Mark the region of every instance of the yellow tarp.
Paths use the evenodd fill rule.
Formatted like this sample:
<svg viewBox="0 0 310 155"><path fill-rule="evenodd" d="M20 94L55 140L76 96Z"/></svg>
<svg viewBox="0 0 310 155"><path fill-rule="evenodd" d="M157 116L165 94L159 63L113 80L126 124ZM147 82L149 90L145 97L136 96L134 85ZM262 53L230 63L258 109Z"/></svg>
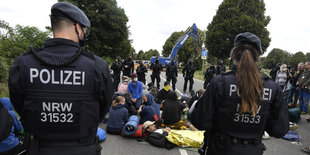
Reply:
<svg viewBox="0 0 310 155"><path fill-rule="evenodd" d="M171 130L168 134L168 136L166 137L170 142L175 144L181 147L191 147L200 148L203 142L204 136L204 131L200 131L182 130Z"/></svg>

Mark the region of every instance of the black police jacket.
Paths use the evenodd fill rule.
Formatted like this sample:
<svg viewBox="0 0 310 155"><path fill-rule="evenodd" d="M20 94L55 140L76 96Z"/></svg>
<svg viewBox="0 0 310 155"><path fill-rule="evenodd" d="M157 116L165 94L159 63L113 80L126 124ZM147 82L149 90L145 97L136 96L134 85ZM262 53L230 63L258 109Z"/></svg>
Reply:
<svg viewBox="0 0 310 155"><path fill-rule="evenodd" d="M209 84L205 93L198 101L191 115L191 121L195 127L201 130L206 130L207 134L212 130L234 137L242 139L261 139L262 136L265 130L272 136L279 138L284 136L289 131L288 111L287 107L283 100L281 88L274 82L267 77L262 77L263 81L263 87L262 100L257 113L254 117L251 113L238 114L238 107L241 102L241 98L238 96L237 87L237 79L234 71L233 71L219 75L212 79L211 83Z"/></svg>
<svg viewBox="0 0 310 155"><path fill-rule="evenodd" d="M136 72L139 78L140 77L144 77L146 72L147 72L147 71L146 67L142 64L141 66L140 64L137 68Z"/></svg>
<svg viewBox="0 0 310 155"><path fill-rule="evenodd" d="M122 64L117 62L114 62L111 66L111 70L113 70L113 74L116 75L120 75L120 74L122 70Z"/></svg>
<svg viewBox="0 0 310 155"><path fill-rule="evenodd" d="M193 64L185 64L187 65L183 68L182 72L184 77L185 74L185 77L192 78L194 77L195 69L195 68Z"/></svg>
<svg viewBox="0 0 310 155"><path fill-rule="evenodd" d="M37 50L36 54L29 52L18 57L10 68L9 77L9 87L11 100L14 107L19 115L26 131L32 133L39 139L60 141L65 140L71 141L94 137L96 136L97 128L100 121L108 111L112 100L112 85L109 67L107 63L102 59L89 52L82 52L81 55L77 55L80 50L79 44L70 40L64 39L50 39L44 42L44 48Z"/></svg>
<svg viewBox="0 0 310 155"><path fill-rule="evenodd" d="M129 71L131 73L129 74L133 73L134 67L134 61L133 63L132 59L127 58L129 59L124 60L123 64L122 64L124 72L125 71Z"/></svg>
<svg viewBox="0 0 310 155"><path fill-rule="evenodd" d="M171 64L168 65L166 72L166 76L169 77L178 77L178 73L177 66L176 65L171 63Z"/></svg>
<svg viewBox="0 0 310 155"><path fill-rule="evenodd" d="M160 71L163 69L162 65L158 62L159 63L154 62L156 63L152 63L150 67L150 69L152 69L153 70L152 75L160 75Z"/></svg>

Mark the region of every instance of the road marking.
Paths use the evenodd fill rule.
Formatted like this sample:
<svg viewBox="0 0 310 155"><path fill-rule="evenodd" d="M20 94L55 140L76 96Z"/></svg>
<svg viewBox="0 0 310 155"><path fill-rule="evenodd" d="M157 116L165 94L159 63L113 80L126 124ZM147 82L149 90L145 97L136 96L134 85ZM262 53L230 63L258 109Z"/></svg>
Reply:
<svg viewBox="0 0 310 155"><path fill-rule="evenodd" d="M186 150L182 149L179 149L180 154L183 155L188 155Z"/></svg>
<svg viewBox="0 0 310 155"><path fill-rule="evenodd" d="M182 96L183 96L183 92L182 94L176 87L175 91L181 95ZM165 81L167 80L165 79L164 78L160 76L161 79Z"/></svg>

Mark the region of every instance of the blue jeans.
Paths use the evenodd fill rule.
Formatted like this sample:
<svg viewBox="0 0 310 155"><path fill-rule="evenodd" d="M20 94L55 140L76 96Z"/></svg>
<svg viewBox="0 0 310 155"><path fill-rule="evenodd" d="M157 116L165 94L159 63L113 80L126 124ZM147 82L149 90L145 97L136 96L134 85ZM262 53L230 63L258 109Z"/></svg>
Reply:
<svg viewBox="0 0 310 155"><path fill-rule="evenodd" d="M299 100L300 98L299 102L300 100L299 108L300 110L306 112L308 111L309 101L310 96L309 93L306 92L300 89L299 94L300 96Z"/></svg>
<svg viewBox="0 0 310 155"><path fill-rule="evenodd" d="M289 90L289 94L287 99L287 103L288 105L291 101L294 94L294 99L292 103L296 105L299 95L299 88L298 90L296 86L292 86Z"/></svg>

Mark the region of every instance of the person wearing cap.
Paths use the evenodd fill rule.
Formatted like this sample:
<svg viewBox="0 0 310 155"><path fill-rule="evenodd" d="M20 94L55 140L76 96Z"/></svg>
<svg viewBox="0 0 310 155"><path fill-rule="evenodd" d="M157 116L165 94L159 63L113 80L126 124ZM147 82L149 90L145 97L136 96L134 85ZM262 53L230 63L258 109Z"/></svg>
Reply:
<svg viewBox="0 0 310 155"><path fill-rule="evenodd" d="M171 149L175 147L176 147L176 145L168 141L166 137L168 136L168 132L170 132L170 128L168 127L167 127L163 129L157 129L156 124L156 122L152 121L147 121L143 123L143 125L142 129L145 134L146 132L146 138L144 139L152 145L159 147L163 147L167 149Z"/></svg>
<svg viewBox="0 0 310 155"><path fill-rule="evenodd" d="M139 61L139 66L137 67L136 72L138 76L138 80L141 81L145 86L146 82L145 75L147 73L147 69L144 65L142 60Z"/></svg>
<svg viewBox="0 0 310 155"><path fill-rule="evenodd" d="M160 80L161 82L160 74L163 68L160 62L159 61L159 57L156 57L156 58L155 62L151 64L150 69L152 70L152 74L149 76L151 76L151 80L153 84L154 86L155 84L155 79L157 82L157 88L160 89Z"/></svg>
<svg viewBox="0 0 310 155"><path fill-rule="evenodd" d="M116 92L118 90L118 86L120 82L120 76L122 69L122 65L121 58L119 56L115 59L117 60L111 65L111 70L113 70L113 78L114 82L113 80L114 91Z"/></svg>
<svg viewBox="0 0 310 155"><path fill-rule="evenodd" d="M195 70L195 66L193 65L193 61L191 60L189 60L187 64L185 66L182 71L184 79L184 83L183 92L184 93L186 92L188 80L189 82L189 92L193 91L192 90L192 89L194 82L193 78L194 76Z"/></svg>
<svg viewBox="0 0 310 155"><path fill-rule="evenodd" d="M215 67L213 61L212 63L211 61L210 66L206 71L204 75L205 82L204 83L204 87L202 88L206 89L207 86L212 79L216 75L217 71Z"/></svg>
<svg viewBox="0 0 310 155"><path fill-rule="evenodd" d="M170 83L171 80L172 82L172 87L175 92L175 86L177 81L178 73L177 64L176 66L175 61L176 60L172 59L170 64L168 66L166 70L166 78L169 83Z"/></svg>
<svg viewBox="0 0 310 155"><path fill-rule="evenodd" d="M101 147L96 136L98 125L107 113L112 102L112 85L110 72L108 64L101 58L83 49L86 42L86 38L91 24L84 12L74 5L67 2L58 2L51 7L51 13L50 17L53 34L53 38L49 39L44 42L44 47L37 49L31 48L29 52L18 57L10 68L9 77L9 87L11 100L16 112L20 115L25 131L26 141L29 145L28 153L44 155L49 154L81 154L96 155L101 153Z"/></svg>
<svg viewBox="0 0 310 155"><path fill-rule="evenodd" d="M238 34L235 38L233 50L232 48L230 55L235 64L232 71L216 76L207 87L206 92L198 102L202 102L202 104L196 104L195 108L191 114L191 122L197 129L206 131L204 142L208 145L207 154L236 155L262 154L266 148L262 142L262 136L265 130L271 136L278 138L282 138L287 133L289 129L288 111L287 106L283 100L282 90L276 83L264 75L260 75L257 64L259 57L263 52L260 39L255 34L248 32Z"/></svg>
<svg viewBox="0 0 310 155"><path fill-rule="evenodd" d="M128 58L124 60L123 64L122 62L123 72L123 76L125 76L130 77L133 72L134 72L134 63L132 59L132 55L130 53L128 57Z"/></svg>
<svg viewBox="0 0 310 155"><path fill-rule="evenodd" d="M132 80L128 85L128 92L131 93L131 99L134 104L137 110L141 106L142 102L143 89L143 85L142 82L138 81L138 77L136 73L132 73L131 76Z"/></svg>

